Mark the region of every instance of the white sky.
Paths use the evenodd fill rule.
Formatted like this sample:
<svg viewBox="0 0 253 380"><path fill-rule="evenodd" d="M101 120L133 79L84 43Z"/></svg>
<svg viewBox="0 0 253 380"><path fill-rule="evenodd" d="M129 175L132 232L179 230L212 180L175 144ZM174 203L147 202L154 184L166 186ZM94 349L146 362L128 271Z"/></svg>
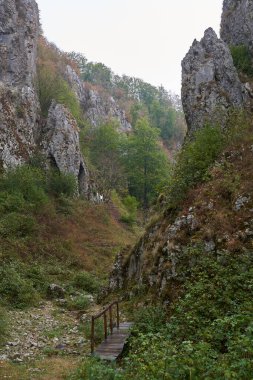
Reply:
<svg viewBox="0 0 253 380"><path fill-rule="evenodd" d="M45 36L63 50L81 52L90 60L96 62L101 62L110 67L116 74L125 74L138 77L156 86L162 85L167 89L180 94L181 80L181 61L189 49L194 39L201 39L205 29L211 26L218 34L220 22L222 5L222 0L37 0L41 13L41 21Z"/></svg>

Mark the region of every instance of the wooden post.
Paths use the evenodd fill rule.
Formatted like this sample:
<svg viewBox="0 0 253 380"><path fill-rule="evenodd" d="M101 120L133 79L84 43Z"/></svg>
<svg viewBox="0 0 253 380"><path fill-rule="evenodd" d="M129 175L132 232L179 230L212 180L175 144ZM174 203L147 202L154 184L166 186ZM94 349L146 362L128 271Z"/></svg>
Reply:
<svg viewBox="0 0 253 380"><path fill-rule="evenodd" d="M91 351L92 355L94 353L95 341L95 320L93 316L92 315L91 326Z"/></svg>
<svg viewBox="0 0 253 380"><path fill-rule="evenodd" d="M118 302L116 303L117 309L117 327L119 330L119 306Z"/></svg>
<svg viewBox="0 0 253 380"><path fill-rule="evenodd" d="M104 335L106 341L107 338L107 316L105 311L104 316Z"/></svg>
<svg viewBox="0 0 253 380"><path fill-rule="evenodd" d="M110 325L110 331L112 335L113 333L113 325L112 310L112 306L110 306L109 309Z"/></svg>

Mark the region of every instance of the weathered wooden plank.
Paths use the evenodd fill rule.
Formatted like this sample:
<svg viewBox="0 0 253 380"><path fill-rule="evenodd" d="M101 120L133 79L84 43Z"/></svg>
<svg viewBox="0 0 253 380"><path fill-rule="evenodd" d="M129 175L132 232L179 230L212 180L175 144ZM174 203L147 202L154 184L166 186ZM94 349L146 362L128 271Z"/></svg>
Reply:
<svg viewBox="0 0 253 380"><path fill-rule="evenodd" d="M132 327L132 323L128 322L124 322L126 323L121 323L118 328L113 328L113 333L109 336L107 338L96 350L93 354L103 360L116 360L122 352L124 348L126 341L130 334L130 328Z"/></svg>

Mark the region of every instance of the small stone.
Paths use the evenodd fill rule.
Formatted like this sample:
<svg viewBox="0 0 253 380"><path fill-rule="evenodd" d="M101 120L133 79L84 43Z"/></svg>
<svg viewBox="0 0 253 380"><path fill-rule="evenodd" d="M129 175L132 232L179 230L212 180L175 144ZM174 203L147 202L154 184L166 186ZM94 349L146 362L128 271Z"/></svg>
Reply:
<svg viewBox="0 0 253 380"><path fill-rule="evenodd" d="M65 289L64 289L60 286L56 284L50 284L47 290L47 296L52 299L55 298L59 298L61 299L65 297ZM50 317L47 317L47 319L50 319Z"/></svg>
<svg viewBox="0 0 253 380"><path fill-rule="evenodd" d="M240 211L250 200L250 197L244 196L239 196L235 202L234 206L234 210L236 211Z"/></svg>

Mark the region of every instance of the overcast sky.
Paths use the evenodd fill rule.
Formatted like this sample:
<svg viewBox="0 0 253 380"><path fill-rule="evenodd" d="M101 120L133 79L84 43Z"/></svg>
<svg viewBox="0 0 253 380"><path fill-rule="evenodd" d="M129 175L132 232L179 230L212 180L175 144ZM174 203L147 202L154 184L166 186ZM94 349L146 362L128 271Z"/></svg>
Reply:
<svg viewBox="0 0 253 380"><path fill-rule="evenodd" d="M222 5L222 0L37 0L40 10L42 26L46 37L64 51L74 51L83 53L90 61L101 62L108 66L117 74L125 74L138 77L152 84L157 86L162 84L165 88L179 94L181 81L181 61L189 49L194 39L201 39L205 29L211 26L219 34L219 29Z"/></svg>

